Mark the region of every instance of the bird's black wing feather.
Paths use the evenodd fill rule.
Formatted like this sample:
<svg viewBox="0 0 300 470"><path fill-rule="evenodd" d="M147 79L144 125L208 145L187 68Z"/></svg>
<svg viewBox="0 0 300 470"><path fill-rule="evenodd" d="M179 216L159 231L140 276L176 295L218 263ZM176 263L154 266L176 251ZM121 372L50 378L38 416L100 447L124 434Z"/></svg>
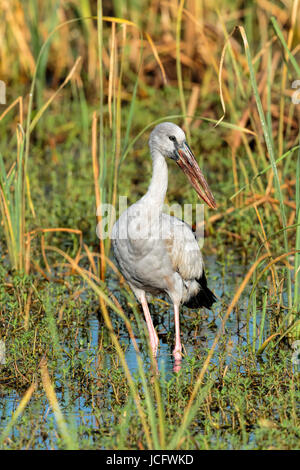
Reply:
<svg viewBox="0 0 300 470"><path fill-rule="evenodd" d="M206 276L204 271L203 270L202 276L198 279L196 280L200 286L199 292L194 296L184 303L183 305L189 308L194 309L204 307L211 309L213 303L217 301L217 299L213 293L207 286L207 281Z"/></svg>

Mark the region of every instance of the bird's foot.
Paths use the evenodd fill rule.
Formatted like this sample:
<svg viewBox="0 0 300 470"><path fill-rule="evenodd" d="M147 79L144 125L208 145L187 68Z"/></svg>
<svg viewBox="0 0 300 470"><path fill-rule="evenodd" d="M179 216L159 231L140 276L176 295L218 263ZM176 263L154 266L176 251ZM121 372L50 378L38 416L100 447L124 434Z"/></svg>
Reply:
<svg viewBox="0 0 300 470"><path fill-rule="evenodd" d="M173 351L173 356L176 362L177 361L181 361L182 359L182 348L181 343L180 345L176 345Z"/></svg>
<svg viewBox="0 0 300 470"><path fill-rule="evenodd" d="M173 351L174 363L174 369L173 367L174 372L179 372L181 368L182 356L182 348L181 343L180 345L176 345Z"/></svg>

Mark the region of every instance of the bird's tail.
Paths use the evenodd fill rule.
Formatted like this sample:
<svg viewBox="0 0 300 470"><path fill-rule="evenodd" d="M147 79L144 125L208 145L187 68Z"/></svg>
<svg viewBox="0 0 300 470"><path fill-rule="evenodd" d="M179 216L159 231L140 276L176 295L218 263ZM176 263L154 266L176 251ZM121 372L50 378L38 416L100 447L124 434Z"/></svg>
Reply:
<svg viewBox="0 0 300 470"><path fill-rule="evenodd" d="M183 305L189 308L194 309L205 307L211 309L212 305L217 301L217 299L211 290L207 286L207 282L206 277L204 271L203 272L202 277L196 280L199 285L199 291L194 295L185 301Z"/></svg>

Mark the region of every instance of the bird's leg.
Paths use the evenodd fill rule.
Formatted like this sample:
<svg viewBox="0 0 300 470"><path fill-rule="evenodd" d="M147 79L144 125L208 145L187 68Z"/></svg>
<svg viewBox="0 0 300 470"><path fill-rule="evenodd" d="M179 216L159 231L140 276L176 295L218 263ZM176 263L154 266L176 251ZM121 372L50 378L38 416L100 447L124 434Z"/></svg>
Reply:
<svg viewBox="0 0 300 470"><path fill-rule="evenodd" d="M180 337L180 327L179 310L179 306L175 304L174 305L174 310L175 330L175 346L173 351L174 361L175 359L174 371L178 373L181 367L182 353L182 347Z"/></svg>
<svg viewBox="0 0 300 470"><path fill-rule="evenodd" d="M156 357L159 340L153 324L148 305L144 291L140 298L146 322L149 334L150 340L150 344L153 356L154 357Z"/></svg>

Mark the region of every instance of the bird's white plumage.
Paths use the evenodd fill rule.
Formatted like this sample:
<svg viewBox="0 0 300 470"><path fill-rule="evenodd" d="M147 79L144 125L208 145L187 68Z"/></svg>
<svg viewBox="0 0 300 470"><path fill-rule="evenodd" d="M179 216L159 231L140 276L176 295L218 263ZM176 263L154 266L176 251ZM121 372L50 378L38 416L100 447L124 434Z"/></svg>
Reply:
<svg viewBox="0 0 300 470"><path fill-rule="evenodd" d="M122 273L139 299L140 290L154 294L166 292L173 301L184 302L197 293L199 285L193 281L201 277L203 269L202 255L198 244L190 227L178 219L162 213L156 223L147 226L147 221L151 221L151 215L142 212L143 216L131 215L130 207L128 213L122 215L113 229L113 249ZM127 238L118 236L118 232L123 230L128 234ZM142 227L144 232L140 234L139 227Z"/></svg>
<svg viewBox="0 0 300 470"><path fill-rule="evenodd" d="M148 191L141 200L129 207L121 216L114 226L112 232L112 241L114 252L122 273L130 285L139 300L144 292L154 294L163 292L168 294L174 304L178 305L196 294L200 287L196 280L201 277L203 270L203 262L201 252L197 241L190 227L179 219L163 213L162 209L168 184L168 173L165 158L171 155L173 145L169 138L170 135L175 136L178 143L185 141L185 134L179 127L171 123L164 123L157 126L151 134L149 144L153 162L153 175Z"/></svg>

